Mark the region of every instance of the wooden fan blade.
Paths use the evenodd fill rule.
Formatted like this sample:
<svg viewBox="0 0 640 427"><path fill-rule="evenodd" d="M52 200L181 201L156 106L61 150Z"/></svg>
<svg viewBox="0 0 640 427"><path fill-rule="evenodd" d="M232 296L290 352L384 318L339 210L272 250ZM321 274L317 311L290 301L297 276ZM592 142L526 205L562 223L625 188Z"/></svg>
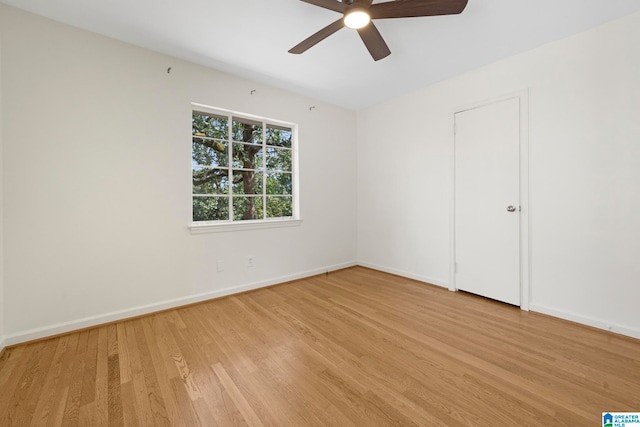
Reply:
<svg viewBox="0 0 640 427"><path fill-rule="evenodd" d="M301 0L301 1L321 7L327 9L335 11L340 13L344 13L349 7L349 5L345 3L339 2L335 0Z"/></svg>
<svg viewBox="0 0 640 427"><path fill-rule="evenodd" d="M369 10L372 19L415 17L443 15L459 14L464 10L469 0L397 0L381 3L373 4Z"/></svg>
<svg viewBox="0 0 640 427"><path fill-rule="evenodd" d="M377 61L387 56L391 53L387 45L378 30L371 21L367 26L357 30L359 35L375 61Z"/></svg>
<svg viewBox="0 0 640 427"><path fill-rule="evenodd" d="M340 19L331 24L317 32L300 43L289 50L288 52L294 54L300 54L304 52L310 48L331 35L339 30L344 27L343 19L341 17Z"/></svg>

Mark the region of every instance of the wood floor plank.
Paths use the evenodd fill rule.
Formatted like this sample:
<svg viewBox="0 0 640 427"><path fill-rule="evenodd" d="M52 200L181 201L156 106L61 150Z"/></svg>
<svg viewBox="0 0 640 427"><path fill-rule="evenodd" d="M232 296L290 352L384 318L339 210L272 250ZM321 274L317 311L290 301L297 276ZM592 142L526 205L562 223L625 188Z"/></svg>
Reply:
<svg viewBox="0 0 640 427"><path fill-rule="evenodd" d="M212 371L211 365L203 355L207 350L200 347L190 345L180 348L183 354L185 359L190 361L190 375L200 391L201 395L199 399L194 403L201 425L219 425L224 426L233 424L233 420L226 411L222 396L223 390L220 383L211 375Z"/></svg>
<svg viewBox="0 0 640 427"><path fill-rule="evenodd" d="M107 366L108 372L107 376L108 384L108 420L109 426L116 426L124 424L123 405L121 387L119 348L117 336L117 325L110 325L107 329L107 346L108 350L107 359Z"/></svg>
<svg viewBox="0 0 640 427"><path fill-rule="evenodd" d="M80 405L81 407L92 403L95 401L95 386L97 370L98 356L98 350L99 328L94 328L87 331L87 341L85 353L83 354L84 368L84 374L82 377L83 382Z"/></svg>
<svg viewBox="0 0 640 427"><path fill-rule="evenodd" d="M29 425L34 413L43 390L44 382L51 365L55 353L56 345L54 341L49 340L29 345L34 349L27 364L27 369L24 370L17 386L13 391L12 402L8 407L8 418L12 424L21 425Z"/></svg>
<svg viewBox="0 0 640 427"><path fill-rule="evenodd" d="M85 373L85 358L78 355L75 356L70 368L67 377L70 378L68 389L68 395L65 404L65 408L62 423L66 426L75 426L79 425L79 413L81 401L83 384L83 377Z"/></svg>
<svg viewBox="0 0 640 427"><path fill-rule="evenodd" d="M53 412L48 420L46 425L53 426L62 426L65 412L65 407L67 400L69 391L69 387L63 387L58 390L57 397Z"/></svg>
<svg viewBox="0 0 640 427"><path fill-rule="evenodd" d="M136 392L134 389L134 385L132 381L121 384L120 390L122 401L122 414L123 424L132 426L139 425L143 425L142 420L138 413L138 407L136 404Z"/></svg>
<svg viewBox="0 0 640 427"><path fill-rule="evenodd" d="M153 419L153 425L157 426L170 425L170 420L167 401L173 398L166 383L161 381L161 377L158 372L154 367L152 354L153 352L149 344L150 338L146 333L140 318L133 322L131 333L135 335L135 342L139 360L142 371L137 373L136 382L146 395L147 400L144 404L144 407L150 409L149 417ZM182 419L187 422L195 417L189 412L182 414L177 410L174 414L174 420ZM142 393L139 397L144 400ZM170 386L171 380L168 381Z"/></svg>
<svg viewBox="0 0 640 427"><path fill-rule="evenodd" d="M214 371L234 403L235 406L249 426L263 427L263 424L244 397L238 389L231 378L227 373L223 366L219 363L212 366Z"/></svg>
<svg viewBox="0 0 640 427"><path fill-rule="evenodd" d="M180 408L172 389L172 380L178 376L171 355L176 351L176 347L166 343L172 342L173 338L162 315L154 315L140 320L141 336L144 336L148 350L144 356L145 364L147 371L155 371L153 388L148 394L149 403L152 409L155 425L172 425L172 420L180 420L181 413Z"/></svg>
<svg viewBox="0 0 640 427"><path fill-rule="evenodd" d="M31 425L35 426L46 425L49 423L49 419L56 407L55 403L57 400L59 389L63 387L60 385L63 381L61 377L63 373L63 365L64 357L67 351L68 340L69 336L62 336L58 341L52 362L45 378L43 388L43 393L38 401L32 418Z"/></svg>
<svg viewBox="0 0 640 427"><path fill-rule="evenodd" d="M96 368L94 394L94 399L95 405L91 408L86 409L95 411L90 417L95 424L91 424L101 427L108 427L108 416L109 412L108 391L109 378L108 363L108 329L106 326L98 327L98 346L96 356Z"/></svg>
<svg viewBox="0 0 640 427"><path fill-rule="evenodd" d="M131 364L131 370L133 391L138 418L141 425L154 425L154 412L151 407L150 397L151 391L148 386L145 377L144 370L144 366L150 366L151 360L146 358L148 352L140 350L142 346L146 346L146 342L143 338L144 332L139 322L128 322L125 326L127 345L130 349L129 354L129 361Z"/></svg>
<svg viewBox="0 0 640 427"><path fill-rule="evenodd" d="M456 293L409 279L356 267L86 330L6 349L0 357L0 426L136 426L140 425L167 426L329 426L396 425L400 426L599 425L602 411L640 411L640 341L519 309L462 292Z"/></svg>

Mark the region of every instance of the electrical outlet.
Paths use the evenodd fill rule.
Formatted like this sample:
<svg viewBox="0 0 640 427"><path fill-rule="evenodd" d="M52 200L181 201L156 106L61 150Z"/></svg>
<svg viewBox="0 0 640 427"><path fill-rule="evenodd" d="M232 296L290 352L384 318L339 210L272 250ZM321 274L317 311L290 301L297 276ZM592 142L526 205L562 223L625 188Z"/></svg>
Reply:
<svg viewBox="0 0 640 427"><path fill-rule="evenodd" d="M224 261L222 260L218 260L216 266L217 264L217 271L220 272L224 271Z"/></svg>
<svg viewBox="0 0 640 427"><path fill-rule="evenodd" d="M253 256L248 256L247 259L247 267L250 268L254 266L254 261Z"/></svg>

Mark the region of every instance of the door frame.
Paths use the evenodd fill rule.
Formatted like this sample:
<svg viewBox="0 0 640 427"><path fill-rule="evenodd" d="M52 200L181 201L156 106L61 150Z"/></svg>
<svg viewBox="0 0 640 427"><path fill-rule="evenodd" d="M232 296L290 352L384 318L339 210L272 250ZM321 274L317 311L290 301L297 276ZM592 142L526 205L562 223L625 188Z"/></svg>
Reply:
<svg viewBox="0 0 640 427"><path fill-rule="evenodd" d="M450 115L451 136L450 141L450 199L449 220L450 228L449 291L457 291L455 263L456 258L455 235L456 230L455 217L456 207L455 203L456 187L455 177L456 167L455 145L456 141L455 130L455 114L483 107L495 103L515 98L519 100L520 124L519 151L520 199L520 221L519 225L520 243L520 309L529 311L530 301L530 242L529 238L530 230L529 176L529 100L528 89L518 92L458 107L453 110Z"/></svg>

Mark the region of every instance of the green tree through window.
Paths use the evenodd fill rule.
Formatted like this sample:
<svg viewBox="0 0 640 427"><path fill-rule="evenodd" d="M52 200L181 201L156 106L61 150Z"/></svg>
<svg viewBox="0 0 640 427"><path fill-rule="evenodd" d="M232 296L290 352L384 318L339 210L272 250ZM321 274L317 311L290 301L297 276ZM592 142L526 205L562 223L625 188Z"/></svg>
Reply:
<svg viewBox="0 0 640 427"><path fill-rule="evenodd" d="M193 222L212 221L235 221L293 217L294 213L293 168L294 133L293 126L285 126L264 121L236 116L222 112L192 111L192 168Z"/></svg>

